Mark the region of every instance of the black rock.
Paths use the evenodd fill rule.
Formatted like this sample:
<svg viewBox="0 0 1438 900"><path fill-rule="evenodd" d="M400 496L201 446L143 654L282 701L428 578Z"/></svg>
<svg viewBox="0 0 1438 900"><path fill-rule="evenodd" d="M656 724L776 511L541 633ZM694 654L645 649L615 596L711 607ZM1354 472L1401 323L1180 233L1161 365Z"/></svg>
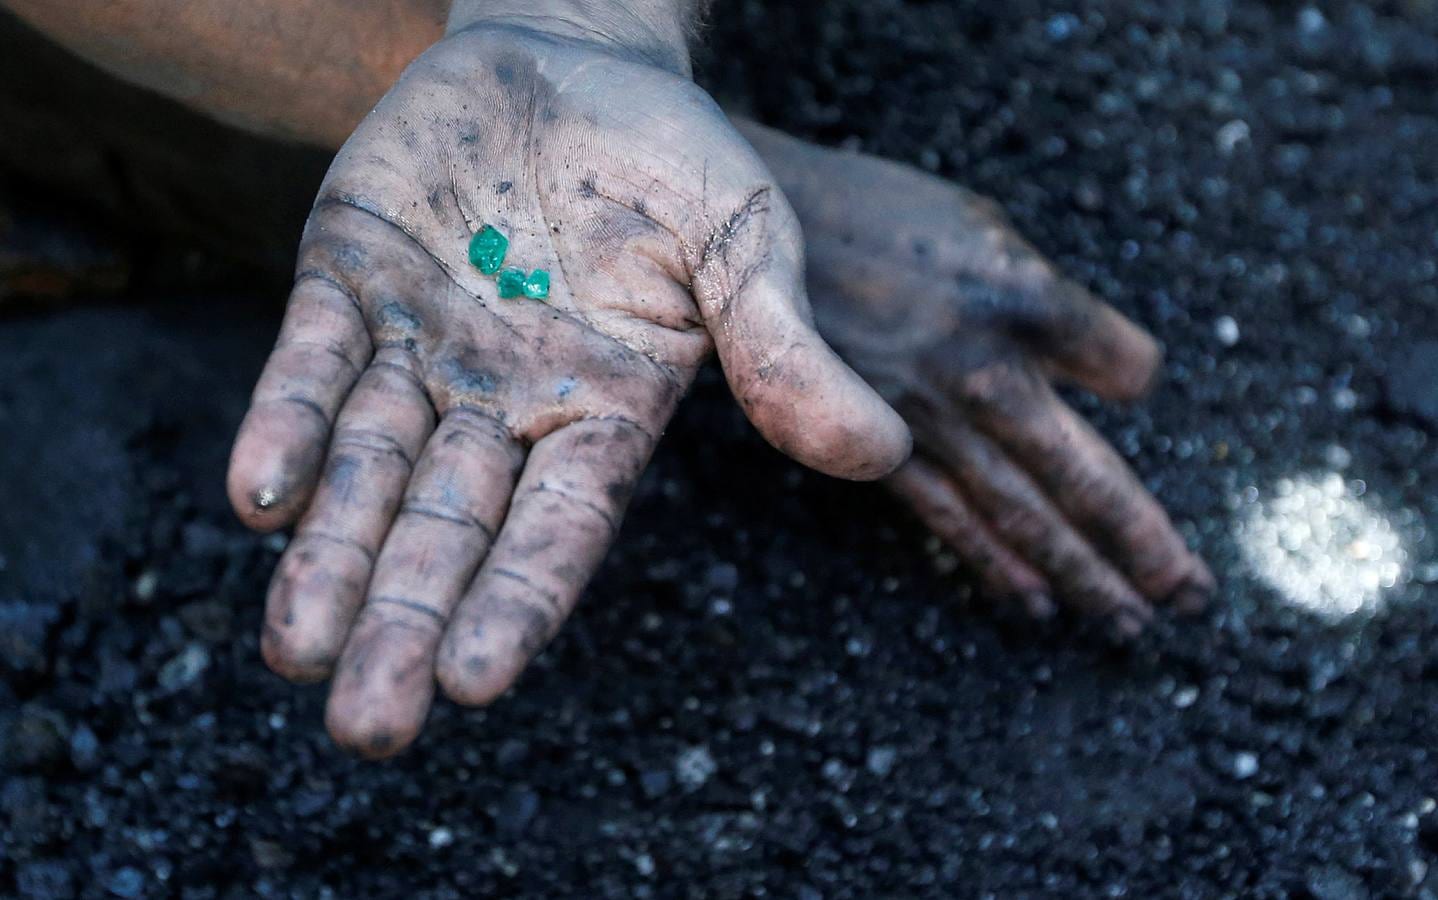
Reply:
<svg viewBox="0 0 1438 900"><path fill-rule="evenodd" d="M68 729L59 713L35 704L28 704L10 721L0 742L0 750L3 754L0 763L21 770L50 770L66 757Z"/></svg>
<svg viewBox="0 0 1438 900"><path fill-rule="evenodd" d="M540 798L535 792L517 786L505 794L499 805L495 815L495 823L500 833L510 837L517 837L526 831L540 809Z"/></svg>
<svg viewBox="0 0 1438 900"><path fill-rule="evenodd" d="M16 885L21 897L36 900L67 900L75 896L75 884L67 862L59 860L39 860L19 865L16 876Z"/></svg>
<svg viewBox="0 0 1438 900"><path fill-rule="evenodd" d="M1309 872L1306 881L1307 890L1315 900L1368 900L1370 893L1363 879L1357 875L1340 867L1330 865Z"/></svg>
<svg viewBox="0 0 1438 900"><path fill-rule="evenodd" d="M1421 340L1395 350L1384 374L1385 395L1389 405L1395 412L1415 417L1424 423L1428 428L1438 430L1438 341Z"/></svg>
<svg viewBox="0 0 1438 900"><path fill-rule="evenodd" d="M528 757L530 750L528 742L514 738L510 738L501 743L496 754L496 762L501 768L512 769L521 765Z"/></svg>
<svg viewBox="0 0 1438 900"><path fill-rule="evenodd" d="M127 866L116 870L105 881L106 890L114 896L130 900L141 896L145 890L146 880L145 876L139 869Z"/></svg>
<svg viewBox="0 0 1438 900"><path fill-rule="evenodd" d="M190 603L179 609L179 617L182 622L195 636L212 643L219 643L229 638L234 613L233 604L219 600L204 600Z"/></svg>
<svg viewBox="0 0 1438 900"><path fill-rule="evenodd" d="M641 788L645 795L651 799L655 799L668 793L673 785L673 778L670 772L664 769L651 769L641 773L639 779Z"/></svg>
<svg viewBox="0 0 1438 900"><path fill-rule="evenodd" d="M61 617L58 604L34 602L0 602L0 662L11 671L39 673L47 667L47 644L51 630Z"/></svg>
<svg viewBox="0 0 1438 900"><path fill-rule="evenodd" d="M92 730L86 724L81 723L72 731L69 742L70 757L72 765L80 772L90 772L99 766L101 759L100 751L101 747L99 740Z"/></svg>

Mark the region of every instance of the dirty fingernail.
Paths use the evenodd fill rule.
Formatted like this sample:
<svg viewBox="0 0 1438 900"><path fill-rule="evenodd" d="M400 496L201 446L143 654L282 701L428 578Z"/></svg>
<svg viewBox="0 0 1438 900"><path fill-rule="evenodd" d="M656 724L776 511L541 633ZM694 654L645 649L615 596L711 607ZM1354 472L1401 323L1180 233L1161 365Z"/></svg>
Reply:
<svg viewBox="0 0 1438 900"><path fill-rule="evenodd" d="M1213 592L1211 588L1191 581L1182 585L1172 593L1170 600L1170 605L1176 612L1186 615L1196 614L1202 611L1212 599Z"/></svg>
<svg viewBox="0 0 1438 900"><path fill-rule="evenodd" d="M1021 600L1028 614L1035 619L1050 619L1057 613L1057 608L1050 596L1046 593L1041 591L1034 591L1021 594Z"/></svg>
<svg viewBox="0 0 1438 900"><path fill-rule="evenodd" d="M1140 618L1128 612L1120 612L1114 618L1114 629L1119 636L1126 639L1130 639L1138 636L1144 630L1145 624Z"/></svg>

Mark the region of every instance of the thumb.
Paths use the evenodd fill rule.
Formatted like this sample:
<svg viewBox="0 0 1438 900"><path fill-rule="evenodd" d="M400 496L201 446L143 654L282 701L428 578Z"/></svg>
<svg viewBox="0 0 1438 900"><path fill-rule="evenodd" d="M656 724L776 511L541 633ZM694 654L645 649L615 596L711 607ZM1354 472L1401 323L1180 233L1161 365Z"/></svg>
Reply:
<svg viewBox="0 0 1438 900"><path fill-rule="evenodd" d="M733 214L717 226L698 248L692 267L692 287L730 387L750 421L778 449L807 466L836 477L871 481L892 472L908 458L913 442L902 418L826 344L815 329L804 286L803 240L796 217L779 190L768 186L752 191Z"/></svg>

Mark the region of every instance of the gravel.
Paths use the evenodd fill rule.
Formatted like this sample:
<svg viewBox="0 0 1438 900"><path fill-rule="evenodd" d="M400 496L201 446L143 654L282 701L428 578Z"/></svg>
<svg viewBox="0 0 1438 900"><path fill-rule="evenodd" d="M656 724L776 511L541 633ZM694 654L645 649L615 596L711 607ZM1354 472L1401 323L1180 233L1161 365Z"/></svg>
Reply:
<svg viewBox="0 0 1438 900"><path fill-rule="evenodd" d="M835 483L791 466L749 432L710 371L668 433L615 550L574 619L513 695L479 714L440 705L419 747L392 764L364 765L336 752L322 732L323 688L292 688L262 668L256 638L265 582L283 542L247 535L227 513L221 490L226 447L279 318L270 287L141 289L143 304L86 306L9 321L0 333L0 422L7 444L0 486L0 893L34 897L585 896L589 897L1162 896L1316 897L1438 896L1435 771L1438 616L1430 599L1435 505L1431 361L1438 290L1437 21L1430 3L1084 2L1059 12L1036 3L736 2L718 6L704 77L722 95L792 132L921 164L1002 200L1022 230L1077 278L1151 327L1169 348L1168 380L1151 403L1122 411L1075 398L1141 473L1224 580L1217 607L1201 622L1165 622L1128 650L1070 619L1035 627L988 608L919 528L877 488ZM1323 484L1340 469L1338 509L1362 508L1401 540L1399 574L1346 619L1312 614L1255 571L1243 524L1287 484ZM1275 547L1313 530L1290 502ZM1224 316L1242 332L1230 346L1214 326Z"/></svg>

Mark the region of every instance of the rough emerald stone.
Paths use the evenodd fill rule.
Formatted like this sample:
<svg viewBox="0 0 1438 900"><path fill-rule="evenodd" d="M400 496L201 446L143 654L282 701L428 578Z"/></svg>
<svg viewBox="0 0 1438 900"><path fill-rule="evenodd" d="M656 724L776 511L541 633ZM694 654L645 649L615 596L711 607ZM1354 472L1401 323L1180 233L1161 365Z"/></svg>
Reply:
<svg viewBox="0 0 1438 900"><path fill-rule="evenodd" d="M470 262L484 274L492 275L499 271L503 263L509 243L508 239L494 227L487 224L471 238L468 250Z"/></svg>
<svg viewBox="0 0 1438 900"><path fill-rule="evenodd" d="M524 293L526 281L524 271L518 268L510 267L502 270L498 275L497 284L500 298L505 299L515 298Z"/></svg>
<svg viewBox="0 0 1438 900"><path fill-rule="evenodd" d="M535 269L523 283L523 291L526 296L533 299L546 299L549 293L550 281L549 273L542 269Z"/></svg>

